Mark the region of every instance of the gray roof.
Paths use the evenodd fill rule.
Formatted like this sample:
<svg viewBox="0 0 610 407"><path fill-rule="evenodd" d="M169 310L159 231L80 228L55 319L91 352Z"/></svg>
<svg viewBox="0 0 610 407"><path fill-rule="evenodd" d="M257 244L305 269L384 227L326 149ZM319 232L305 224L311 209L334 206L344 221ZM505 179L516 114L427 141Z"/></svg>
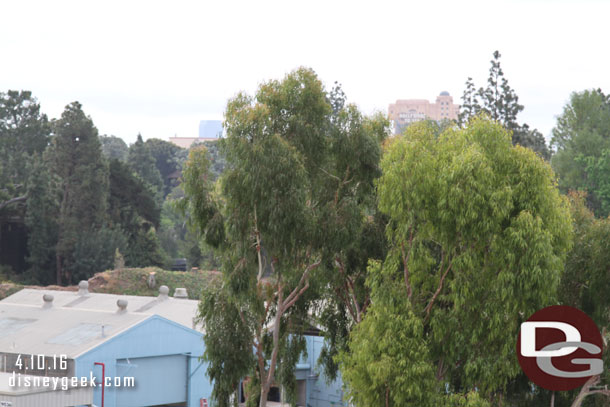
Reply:
<svg viewBox="0 0 610 407"><path fill-rule="evenodd" d="M160 316L189 328L195 329L193 321L197 311L198 301L194 300L173 298L161 295L158 297L132 296L96 293L88 293L84 295L70 291L24 289L0 301L0 351L12 353L35 354L64 354L71 358L76 357L135 325L155 315ZM117 300L127 300L127 309L121 312L117 304ZM49 295L53 296L52 303L43 301L43 295L50 299Z"/></svg>
<svg viewBox="0 0 610 407"><path fill-rule="evenodd" d="M122 299L128 301L127 313L140 313L148 315L158 315L195 330L194 321L198 306L198 301L193 300L159 296L157 297L122 295L98 293L90 293L82 295L72 291L62 291L31 289L24 289L4 299L0 303L42 306L43 302L43 295L47 294L54 295L53 306L62 308L116 312L117 308L117 300Z"/></svg>
<svg viewBox="0 0 610 407"><path fill-rule="evenodd" d="M101 311L65 308L53 306L46 308L41 305L36 306L32 305L5 303L3 300L0 304L0 325L5 329L0 329L0 350L7 353L24 354L66 355L70 358L74 358L114 336L151 317L149 314L137 313Z"/></svg>

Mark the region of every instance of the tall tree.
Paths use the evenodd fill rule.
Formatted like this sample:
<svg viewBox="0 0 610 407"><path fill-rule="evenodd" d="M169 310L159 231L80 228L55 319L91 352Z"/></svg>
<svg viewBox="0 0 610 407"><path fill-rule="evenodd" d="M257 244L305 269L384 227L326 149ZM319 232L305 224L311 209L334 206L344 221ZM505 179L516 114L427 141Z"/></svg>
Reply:
<svg viewBox="0 0 610 407"><path fill-rule="evenodd" d="M486 114L492 119L498 122L511 132L513 144L518 144L533 150L546 159L550 159L550 153L543 136L538 130L532 129L526 124L518 124L517 115L525 108L520 103L515 91L510 87L501 67L500 60L501 55L498 51L494 51L486 87L479 88L475 93L472 78L468 78L462 98L462 104L459 116L459 122L463 127L472 118L482 113Z"/></svg>
<svg viewBox="0 0 610 407"><path fill-rule="evenodd" d="M568 104L564 108L562 113L557 119L557 124L553 131L553 136L551 144L556 150L551 163L559 176L559 184L562 191L575 190L584 190L588 192L587 203L597 216L606 217L610 212L610 185L607 180L610 175L610 96L603 93L601 89L573 93Z"/></svg>
<svg viewBox="0 0 610 407"><path fill-rule="evenodd" d="M59 178L59 186L61 195L58 221L59 227L56 251L56 284L71 283L75 262L74 251L80 238L102 227L106 218L108 183L108 168L102 156L97 130L92 121L83 111L80 103L74 102L65 108L60 119L53 123L55 136L51 148L53 171Z"/></svg>
<svg viewBox="0 0 610 407"><path fill-rule="evenodd" d="M477 115L481 110L477 96L477 91L473 81L469 76L465 84L465 89L461 99L462 99L462 103L460 107L460 112L458 116L458 123L462 126L466 125L469 119Z"/></svg>
<svg viewBox="0 0 610 407"><path fill-rule="evenodd" d="M171 180L168 176L181 169L184 158L185 160L184 150L174 144L160 139L153 138L146 140L145 144L155 161L155 165L159 172L164 184L163 195L165 197L171 192L172 186Z"/></svg>
<svg viewBox="0 0 610 407"><path fill-rule="evenodd" d="M155 158L153 157L149 148L144 142L141 135L138 134L136 142L129 147L128 164L139 177L155 191L159 204L162 202L164 185L159 171L157 168Z"/></svg>
<svg viewBox="0 0 610 407"><path fill-rule="evenodd" d="M569 199L574 228L574 242L573 247L568 256L560 287L560 300L562 304L568 305L579 308L591 316L604 335L604 341L609 341L610 323L610 300L607 295L610 290L610 281L608 271L610 263L610 218L597 219L586 205L586 192L571 191L568 195ZM610 378L610 373L607 369L601 374L594 377L580 389L570 392L568 397L562 398L570 401L570 406L577 407L581 405L607 406L610 402L610 391L589 388L600 383L607 383ZM605 346L602 355L606 366L610 361L610 353Z"/></svg>
<svg viewBox="0 0 610 407"><path fill-rule="evenodd" d="M379 182L379 209L390 218L387 233L390 249L382 265L370 269L369 280L373 298L380 296L394 307L401 303L392 294L396 284L401 285L407 306L403 306L405 321L395 321L396 328L386 342L367 343L367 336L356 334L350 338L350 350L372 347L382 352L384 344L393 340L426 344L430 357L425 357L426 349L413 348L412 353L388 353L387 367L393 362L403 367L415 361L429 360L430 367L418 370L411 376L428 388L426 370L432 368L436 379L436 394L429 395L431 402L448 393L466 393L475 389L497 405L501 404L507 384L520 370L514 357L514 341L523 318L540 308L554 302L570 240L571 228L567 205L554 185L554 176L549 166L529 149L512 146L510 134L500 125L485 119L473 119L465 129L449 129L439 136L425 123L410 126L404 138L397 138L389 144L382 160L383 174ZM352 391L375 393L389 391L389 400L399 400L399 393L413 385L386 380L384 375L371 376L372 385ZM362 377L370 367L366 360L347 356L345 377ZM389 321L367 312L362 323L372 324L371 331ZM390 405L418 405L415 400ZM415 329L417 321L424 329Z"/></svg>
<svg viewBox="0 0 610 407"><path fill-rule="evenodd" d="M38 102L29 91L14 91L10 90L6 93L0 92L0 211L10 208L19 203L25 203L27 196L27 164L32 153L42 154L48 144L50 135L50 129L47 117L40 112L40 106Z"/></svg>
<svg viewBox="0 0 610 407"><path fill-rule="evenodd" d="M111 160L109 167L109 220L113 229L121 229L127 240L126 246L119 249L125 256L125 260L128 266L136 267L153 266L162 266L164 262L162 251L154 232L160 225L160 209L157 203L155 191L142 180L133 173L127 165L117 160Z"/></svg>
<svg viewBox="0 0 610 407"><path fill-rule="evenodd" d="M32 282L48 285L55 282L55 248L58 230L57 218L59 211L59 199L56 181L48 168L48 163L42 160L40 156L35 155L30 163L31 167L29 173L27 209L25 218L25 222L28 229L28 258L29 268L27 273Z"/></svg>
<svg viewBox="0 0 610 407"><path fill-rule="evenodd" d="M260 86L255 96L240 94L228 103L225 119L226 136L221 145L227 164L218 190L211 185L210 162L203 150L193 150L183 172L188 211L208 243L218 246L222 254L224 280L221 293L223 301L231 305L241 321L242 334L235 346L223 348L234 353L243 348L254 348L254 366L250 366L252 382L257 384L261 407L265 406L271 384L277 380L294 395L294 365L305 348L299 334L311 321L309 311L332 270L336 270L336 260L345 261L342 251L350 246L350 240L365 221L364 210L357 206L370 196L374 178L379 175L380 143L387 133L387 120L380 117L364 118L354 106L346 106L334 117L329 95L313 71L300 67L280 81L269 81ZM235 354L206 351L211 371L217 372L227 368L227 361L234 360ZM205 326L214 305L203 302L201 312ZM225 394L231 383L217 381L215 395ZM213 336L206 339L206 346L215 346ZM226 378L236 378L237 372L225 372ZM225 326L214 319L213 326Z"/></svg>
<svg viewBox="0 0 610 407"><path fill-rule="evenodd" d="M110 135L101 135L100 140L103 154L109 161L115 159L123 162L127 161L129 149L127 145L124 140L118 137Z"/></svg>

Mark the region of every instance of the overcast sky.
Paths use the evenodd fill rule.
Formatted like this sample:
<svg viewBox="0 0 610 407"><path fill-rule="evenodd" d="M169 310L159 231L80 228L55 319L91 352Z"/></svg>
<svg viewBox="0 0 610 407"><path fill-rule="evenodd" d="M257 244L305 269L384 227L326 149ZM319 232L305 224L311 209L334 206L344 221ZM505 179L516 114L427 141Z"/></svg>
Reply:
<svg viewBox="0 0 610 407"><path fill-rule="evenodd" d="M139 131L145 137L196 136L200 119L222 119L226 100L241 90L253 92L261 81L279 77L301 65L313 68L329 88L337 80L341 82L349 100L359 105L364 112L387 111L387 105L397 99L424 98L433 101L440 92L447 89L458 103L468 76L473 76L476 86L484 86L493 50L500 49L504 73L525 107L519 119L542 131L548 137L571 92L596 87L610 93L609 15L610 2L577 0L563 1L540 0L506 1L313 1L108 1L0 1L0 91L30 89L50 117L59 117L65 104L79 100L102 134L113 134L133 143Z"/></svg>

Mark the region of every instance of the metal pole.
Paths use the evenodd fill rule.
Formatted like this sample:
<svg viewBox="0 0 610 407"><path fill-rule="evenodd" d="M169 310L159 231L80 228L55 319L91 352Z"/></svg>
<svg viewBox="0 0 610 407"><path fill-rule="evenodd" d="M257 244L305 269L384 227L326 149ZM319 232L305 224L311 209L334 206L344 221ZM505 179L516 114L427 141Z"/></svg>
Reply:
<svg viewBox="0 0 610 407"><path fill-rule="evenodd" d="M98 365L102 367L102 392L101 407L104 407L104 403L105 383L105 364L100 362L95 362L94 365Z"/></svg>

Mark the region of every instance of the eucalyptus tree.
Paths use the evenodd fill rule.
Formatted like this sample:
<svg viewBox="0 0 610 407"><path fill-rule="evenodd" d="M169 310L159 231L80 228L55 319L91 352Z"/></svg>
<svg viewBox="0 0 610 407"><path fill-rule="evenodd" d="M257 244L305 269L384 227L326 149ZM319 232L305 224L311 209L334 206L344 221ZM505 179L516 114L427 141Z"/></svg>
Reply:
<svg viewBox="0 0 610 407"><path fill-rule="evenodd" d="M250 374L251 403L260 398L260 406L265 406L270 386L276 381L284 385L291 400L295 394L294 367L305 348L301 334L313 321L313 310L323 302L324 291L353 272L345 262L361 231L370 220L365 208L371 207L374 179L379 176L380 143L387 134L387 120L380 116L364 117L355 106L345 104L339 91L328 93L312 69L299 68L282 79L262 83L254 96L241 93L229 101L225 115L226 138L221 141L221 149L227 163L217 186L211 184L210 163L204 146L192 149L183 174L186 199L182 205L206 242L218 248L222 258L223 281L220 290L209 295L218 300L201 302L200 313L204 326L220 327L220 331L206 330L206 358L215 383L214 395L222 405L227 405L230 389L235 389L235 379ZM366 299L350 287L344 292L352 307L362 307ZM218 340L220 335L236 341L232 347ZM227 311L220 315L213 312L216 305ZM237 328L241 334L236 339L229 330ZM242 349L254 349L254 354L244 353Z"/></svg>
<svg viewBox="0 0 610 407"><path fill-rule="evenodd" d="M425 123L410 126L405 136L390 142L381 161L383 173L378 184L379 208L389 219L387 234L389 250L383 264L371 263L367 283L372 288L373 306L350 338L349 349L341 358L343 376L357 405L376 405L397 406L436 405L438 397L475 391L499 406L507 385L520 371L514 356L514 343L521 322L539 308L554 303L571 235L570 215L566 201L559 195L550 166L529 149L512 145L510 133L500 125L486 119L474 118L464 129L450 128L439 136ZM380 356L374 363L363 354L363 348ZM401 366L409 380L402 380L392 366ZM436 383L427 398L420 389L431 389L430 378ZM407 352L394 342L413 343ZM373 333L364 336L360 330Z"/></svg>

